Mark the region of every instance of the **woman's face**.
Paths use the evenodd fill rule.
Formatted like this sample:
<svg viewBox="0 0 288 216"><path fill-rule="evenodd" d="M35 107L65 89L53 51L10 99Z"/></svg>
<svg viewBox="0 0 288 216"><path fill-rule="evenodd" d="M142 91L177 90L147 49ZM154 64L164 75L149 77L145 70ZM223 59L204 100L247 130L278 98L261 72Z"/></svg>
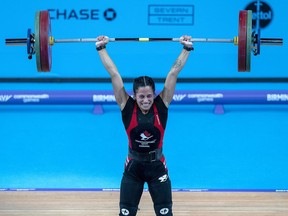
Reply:
<svg viewBox="0 0 288 216"><path fill-rule="evenodd" d="M150 87L152 86L147 86L143 87L139 87L137 91L134 96L138 106L142 112L142 113L147 114L152 105L154 101L154 93L152 88Z"/></svg>

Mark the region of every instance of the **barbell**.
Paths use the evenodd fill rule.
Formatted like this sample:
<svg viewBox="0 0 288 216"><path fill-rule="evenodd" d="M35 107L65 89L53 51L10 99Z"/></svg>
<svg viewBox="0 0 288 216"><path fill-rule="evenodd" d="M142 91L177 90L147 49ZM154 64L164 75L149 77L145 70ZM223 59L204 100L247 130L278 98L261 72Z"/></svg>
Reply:
<svg viewBox="0 0 288 216"><path fill-rule="evenodd" d="M32 55L36 55L36 63L38 72L47 72L51 71L52 63L52 46L56 43L94 42L98 42L96 38L85 38L63 39L57 39L52 36L51 31L51 25L49 11L44 10L35 12L34 27L35 33L31 33L31 29L28 29L26 38L19 38L5 39L5 44L9 46L27 46L28 59L32 59ZM238 35L231 39L215 38L192 38L190 42L204 42L227 43L233 43L234 45L238 45L238 72L249 72L251 68L251 54L252 52L255 56L260 54L260 46L263 45L279 46L283 45L283 38L260 38L260 33L259 29L255 31L252 30L252 10L240 10L239 14ZM114 42L165 42L174 42L179 41L179 38L109 38L109 41Z"/></svg>

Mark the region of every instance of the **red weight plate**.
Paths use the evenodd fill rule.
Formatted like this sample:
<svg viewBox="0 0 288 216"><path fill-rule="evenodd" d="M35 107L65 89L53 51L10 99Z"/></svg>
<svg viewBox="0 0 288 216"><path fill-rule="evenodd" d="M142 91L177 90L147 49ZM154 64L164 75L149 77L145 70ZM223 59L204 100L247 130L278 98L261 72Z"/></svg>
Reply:
<svg viewBox="0 0 288 216"><path fill-rule="evenodd" d="M51 70L52 60L52 49L49 42L49 39L51 35L51 29L50 20L50 16L48 11L41 11L40 14L40 39L40 54L41 66L41 70L44 72L48 72Z"/></svg>
<svg viewBox="0 0 288 216"><path fill-rule="evenodd" d="M246 53L247 47L247 11L245 10L241 10L239 13L239 18L238 37L238 71L241 72L245 72L246 70L246 59L247 51Z"/></svg>

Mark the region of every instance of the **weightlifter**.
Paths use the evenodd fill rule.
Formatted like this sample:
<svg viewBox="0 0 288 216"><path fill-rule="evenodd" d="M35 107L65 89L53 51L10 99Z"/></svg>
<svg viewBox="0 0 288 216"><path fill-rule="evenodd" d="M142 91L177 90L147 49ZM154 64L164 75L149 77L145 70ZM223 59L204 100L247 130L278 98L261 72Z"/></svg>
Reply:
<svg viewBox="0 0 288 216"><path fill-rule="evenodd" d="M184 66L194 45L190 42L191 36L185 36L180 37L179 43L183 45L183 49L168 73L162 90L157 96L155 93L155 84L152 78L148 76L142 76L135 79L133 85L133 90L134 94L132 98L126 91L120 74L117 68L107 52L106 47L109 41L108 36L101 36L97 37L96 48L103 64L110 76L116 100L120 108L122 115L122 119L128 138L128 155L125 162L125 166L120 189L120 216L136 216L138 207L143 191L145 182L148 184L148 189L154 205L154 210L157 216L172 216L172 196L171 183L166 165L166 161L162 151L164 134L168 115L168 107L172 99L174 92L178 75Z"/></svg>

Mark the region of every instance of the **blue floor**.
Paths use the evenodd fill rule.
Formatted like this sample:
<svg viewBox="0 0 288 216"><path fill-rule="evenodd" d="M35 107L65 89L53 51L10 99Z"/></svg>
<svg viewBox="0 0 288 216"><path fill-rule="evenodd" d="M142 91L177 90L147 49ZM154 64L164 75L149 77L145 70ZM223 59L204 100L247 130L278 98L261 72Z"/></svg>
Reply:
<svg viewBox="0 0 288 216"><path fill-rule="evenodd" d="M121 119L119 108L113 105L104 106L104 115L93 115L93 105L59 106L25 105L23 106L0 106L0 189L4 190L25 189L118 189L123 171L124 163L127 152L127 139ZM175 105L170 108L169 118L164 143L164 149L172 182L173 189L212 190L257 190L288 191L288 140L287 136L288 120L288 105L225 105L225 114L217 115L213 113L214 105Z"/></svg>

